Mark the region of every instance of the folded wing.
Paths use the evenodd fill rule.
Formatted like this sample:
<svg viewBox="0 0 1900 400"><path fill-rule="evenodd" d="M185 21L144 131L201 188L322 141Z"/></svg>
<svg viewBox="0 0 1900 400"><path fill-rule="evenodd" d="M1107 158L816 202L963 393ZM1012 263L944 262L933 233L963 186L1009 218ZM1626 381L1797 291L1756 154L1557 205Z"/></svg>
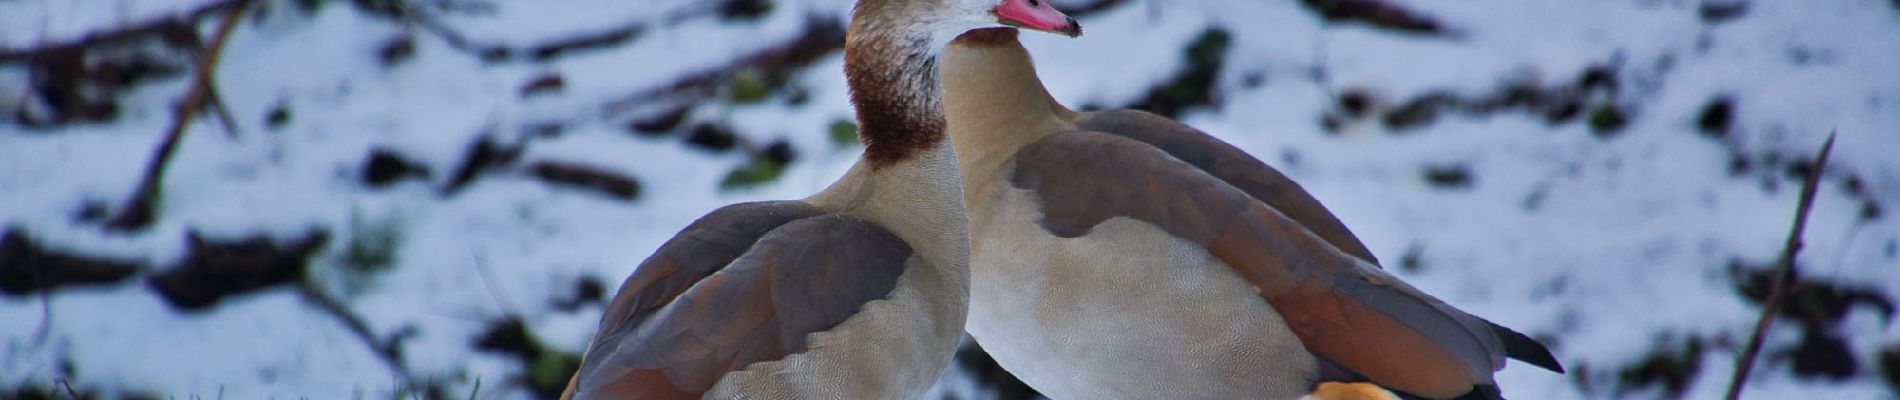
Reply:
<svg viewBox="0 0 1900 400"><path fill-rule="evenodd" d="M1164 117L1137 110L1120 109L1095 112L1075 122L1080 129L1107 133L1130 138L1150 145L1244 192L1299 223L1338 249L1376 265L1380 263L1348 228L1300 186L1275 169L1231 145L1189 126ZM1563 372L1563 368L1543 345L1520 333L1492 323L1492 330L1505 342L1507 356L1555 372Z"/></svg>
<svg viewBox="0 0 1900 400"><path fill-rule="evenodd" d="M866 221L824 212L798 201L736 204L716 211L689 226L641 265L625 282L610 306L573 385L573 398L652 399L697 398L727 373L757 362L774 361L804 350L808 334L829 330L859 312L865 303L888 297L913 249L890 231Z"/></svg>
<svg viewBox="0 0 1900 400"><path fill-rule="evenodd" d="M1366 259L1344 251L1296 219L1228 183L1149 144L1125 137L1095 132L1073 131L1052 135L1019 151L1011 185L1034 192L1043 205L1042 227L1061 237L1080 237L1105 220L1119 216L1149 222L1182 239L1198 243L1248 281L1284 318L1309 351L1386 387L1418 395L1440 398L1457 396L1491 383L1491 372L1502 367L1506 347L1488 323L1449 306L1388 275ZM1340 227L1344 239L1357 243ZM1304 202L1318 204L1300 192Z"/></svg>
<svg viewBox="0 0 1900 400"><path fill-rule="evenodd" d="M1158 115L1136 110L1119 109L1091 113L1088 117L1075 122L1079 129L1119 135L1148 144L1230 185L1296 221L1332 245L1347 253L1375 264L1379 262L1342 222L1299 185L1275 169L1231 145L1189 126Z"/></svg>

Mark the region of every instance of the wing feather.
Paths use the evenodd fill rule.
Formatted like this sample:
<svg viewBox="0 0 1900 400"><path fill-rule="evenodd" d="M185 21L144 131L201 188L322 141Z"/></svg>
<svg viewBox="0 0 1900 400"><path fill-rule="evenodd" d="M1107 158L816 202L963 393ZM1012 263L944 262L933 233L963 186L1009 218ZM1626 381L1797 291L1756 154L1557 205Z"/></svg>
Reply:
<svg viewBox="0 0 1900 400"><path fill-rule="evenodd" d="M1302 187L1274 168L1249 155L1242 150L1190 126L1161 116L1137 110L1118 109L1095 112L1075 122L1079 129L1118 135L1146 143L1229 184L1291 218L1339 249L1374 264L1379 262L1342 222Z"/></svg>
<svg viewBox="0 0 1900 400"><path fill-rule="evenodd" d="M770 204L728 207L701 219L667 244L630 276L610 308L573 384L573 398L652 399L697 398L726 374L758 362L775 361L805 349L808 334L829 330L858 313L867 302L888 297L912 252L911 246L887 230L869 222L838 214L825 214L802 204ZM647 266L663 266L646 273Z"/></svg>
<svg viewBox="0 0 1900 400"><path fill-rule="evenodd" d="M1490 373L1503 365L1504 346L1484 321L1449 306L1388 275L1366 260L1343 251L1296 220L1227 183L1150 145L1128 138L1095 132L1073 131L1055 134L1030 145L1017 154L1011 184L1035 192L1043 207L1042 226L1058 236L1077 237L1110 218L1121 216L1149 222L1181 238L1199 243L1245 278L1280 313L1310 351L1390 388L1425 396L1448 397L1471 391L1474 386L1491 383Z"/></svg>
<svg viewBox="0 0 1900 400"><path fill-rule="evenodd" d="M1089 113L1075 122L1080 129L1113 134L1144 142L1229 184L1294 220L1342 251L1365 260L1377 266L1379 262L1348 228L1300 186L1275 169L1229 144L1189 126L1164 117L1137 110L1119 109ZM1492 323L1493 331L1506 343L1506 356L1555 372L1564 373L1563 367L1542 344L1520 333Z"/></svg>

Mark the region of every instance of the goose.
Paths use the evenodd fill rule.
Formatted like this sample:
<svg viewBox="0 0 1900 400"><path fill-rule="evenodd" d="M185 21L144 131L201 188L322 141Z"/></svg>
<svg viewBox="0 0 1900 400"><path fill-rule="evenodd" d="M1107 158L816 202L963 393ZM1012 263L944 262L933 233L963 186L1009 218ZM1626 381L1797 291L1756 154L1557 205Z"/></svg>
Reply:
<svg viewBox="0 0 1900 400"><path fill-rule="evenodd" d="M693 222L659 248L625 279L609 305L562 399L804 398L897 399L918 397L941 376L961 337L968 299L968 228L953 148L946 140L935 58L955 34L983 26L1017 26L1065 33L1073 23L1039 0L862 0L854 6L845 46L845 73L865 149L857 162L836 182L806 199L735 204L720 208Z"/></svg>
<svg viewBox="0 0 1900 400"><path fill-rule="evenodd" d="M1136 110L1075 112L1056 102L1044 88L1014 30L980 28L955 38L943 54L944 109L963 180L972 237L972 295L967 331L1005 368L1035 389L1056 399L1499 398L1492 375L1509 357L1560 373L1563 367L1534 339L1454 308L1381 270L1375 257L1337 218L1292 180L1239 149L1181 123Z"/></svg>

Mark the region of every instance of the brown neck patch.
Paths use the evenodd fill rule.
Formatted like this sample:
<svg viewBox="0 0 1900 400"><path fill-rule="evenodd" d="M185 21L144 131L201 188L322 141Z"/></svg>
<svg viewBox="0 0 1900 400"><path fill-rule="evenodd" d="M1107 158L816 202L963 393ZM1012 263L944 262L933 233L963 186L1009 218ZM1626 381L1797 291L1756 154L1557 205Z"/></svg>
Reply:
<svg viewBox="0 0 1900 400"><path fill-rule="evenodd" d="M1014 28L1002 27L971 30L959 36L951 42L951 46L984 47L996 47L1017 44L1018 30Z"/></svg>
<svg viewBox="0 0 1900 400"><path fill-rule="evenodd" d="M856 110L860 141L866 145L864 160L874 169L908 159L936 145L945 139L946 122L943 115L935 55L926 34L903 36L893 25L871 22L862 3L847 35L845 53L845 69L851 100Z"/></svg>

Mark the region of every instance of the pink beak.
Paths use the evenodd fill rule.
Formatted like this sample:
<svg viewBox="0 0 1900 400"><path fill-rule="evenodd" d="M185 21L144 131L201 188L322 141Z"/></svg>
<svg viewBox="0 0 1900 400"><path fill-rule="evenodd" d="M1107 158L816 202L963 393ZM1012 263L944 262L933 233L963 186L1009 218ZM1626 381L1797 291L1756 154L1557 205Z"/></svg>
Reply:
<svg viewBox="0 0 1900 400"><path fill-rule="evenodd" d="M1028 29L1062 34L1072 37L1081 36L1081 29L1074 19L1055 9L1045 0L1004 0L994 10L1001 24Z"/></svg>

